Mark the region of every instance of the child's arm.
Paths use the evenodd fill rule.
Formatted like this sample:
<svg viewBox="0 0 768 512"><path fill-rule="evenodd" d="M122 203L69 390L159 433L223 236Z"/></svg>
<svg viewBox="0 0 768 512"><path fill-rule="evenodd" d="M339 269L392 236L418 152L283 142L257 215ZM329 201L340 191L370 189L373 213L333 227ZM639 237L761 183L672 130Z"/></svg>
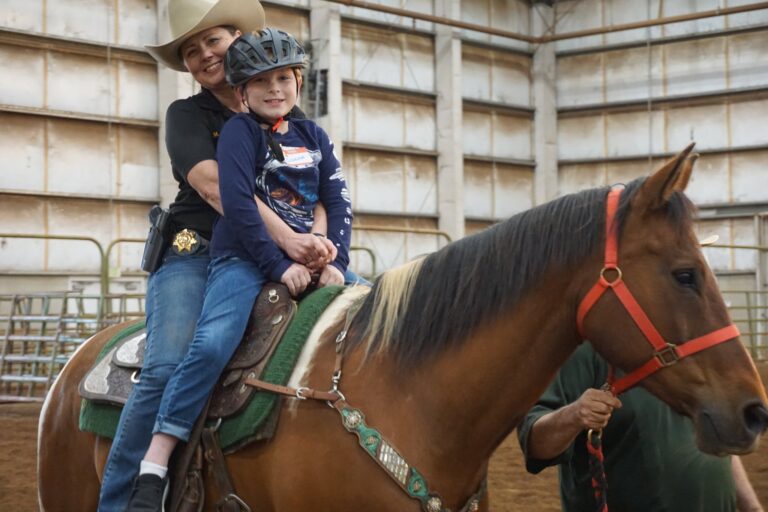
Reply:
<svg viewBox="0 0 768 512"><path fill-rule="evenodd" d="M353 217L349 192L341 168L340 162L336 159L333 149L333 145L323 130L318 127L317 132L322 158L319 167L319 198L327 212L328 231L327 236L336 248L338 252L336 259L332 263L342 274L346 271L349 261L349 249L351 237L351 226Z"/></svg>
<svg viewBox="0 0 768 512"><path fill-rule="evenodd" d="M252 259L270 280L283 281L283 277L293 264L279 248L269 234L254 198L256 192L254 170L262 167L266 156L257 153L262 146L263 133L256 124L244 117L235 117L224 126L218 143L217 156L219 164L219 183L221 203L224 213L222 222L226 222L233 228L229 231L233 233ZM303 279L290 275L290 280L296 288L302 284ZM307 284L309 281L309 273L305 268ZM296 269L292 269L292 273L300 273Z"/></svg>

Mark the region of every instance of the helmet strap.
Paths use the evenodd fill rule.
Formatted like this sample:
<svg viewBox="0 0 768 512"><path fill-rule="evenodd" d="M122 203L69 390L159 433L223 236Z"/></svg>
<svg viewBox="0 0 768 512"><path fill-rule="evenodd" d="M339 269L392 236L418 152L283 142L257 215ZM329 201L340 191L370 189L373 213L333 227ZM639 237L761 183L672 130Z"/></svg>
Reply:
<svg viewBox="0 0 768 512"><path fill-rule="evenodd" d="M248 115L261 126L262 125L266 125L270 128L263 128L262 131L264 132L269 150L274 158L281 162L285 162L285 156L279 143L275 140L273 135L279 128L285 118L281 117L274 124L255 113L248 105Z"/></svg>

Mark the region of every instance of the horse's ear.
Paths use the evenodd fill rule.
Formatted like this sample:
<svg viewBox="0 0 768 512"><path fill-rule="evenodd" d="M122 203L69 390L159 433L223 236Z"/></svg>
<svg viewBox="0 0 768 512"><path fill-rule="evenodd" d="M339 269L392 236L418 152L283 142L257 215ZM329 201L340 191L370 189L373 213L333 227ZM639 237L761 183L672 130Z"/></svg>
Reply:
<svg viewBox="0 0 768 512"><path fill-rule="evenodd" d="M649 210L654 210L664 206L674 192L681 192L686 188L695 162L699 154L691 154L695 143L691 143L679 154L669 160L650 176L643 184L636 201Z"/></svg>

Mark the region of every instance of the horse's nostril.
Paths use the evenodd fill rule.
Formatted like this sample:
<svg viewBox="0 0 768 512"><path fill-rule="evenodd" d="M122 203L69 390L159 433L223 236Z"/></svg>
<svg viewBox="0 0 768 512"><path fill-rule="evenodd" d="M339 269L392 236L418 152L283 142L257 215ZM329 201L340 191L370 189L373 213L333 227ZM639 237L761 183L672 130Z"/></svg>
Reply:
<svg viewBox="0 0 768 512"><path fill-rule="evenodd" d="M763 403L754 403L745 407L744 412L744 417L747 428L751 431L761 433L768 429L768 409Z"/></svg>

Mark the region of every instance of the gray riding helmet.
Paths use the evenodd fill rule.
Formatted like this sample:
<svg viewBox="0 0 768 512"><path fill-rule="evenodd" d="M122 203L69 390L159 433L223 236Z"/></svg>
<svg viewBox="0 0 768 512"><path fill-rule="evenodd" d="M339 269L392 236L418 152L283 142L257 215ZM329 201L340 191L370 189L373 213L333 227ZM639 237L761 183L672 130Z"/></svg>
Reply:
<svg viewBox="0 0 768 512"><path fill-rule="evenodd" d="M305 66L306 53L302 47L290 33L269 27L261 31L256 35L249 33L244 34L233 42L227 51L225 59L225 71L227 82L231 85L236 87L245 83L256 75L262 73L276 69L288 67L301 67Z"/></svg>

